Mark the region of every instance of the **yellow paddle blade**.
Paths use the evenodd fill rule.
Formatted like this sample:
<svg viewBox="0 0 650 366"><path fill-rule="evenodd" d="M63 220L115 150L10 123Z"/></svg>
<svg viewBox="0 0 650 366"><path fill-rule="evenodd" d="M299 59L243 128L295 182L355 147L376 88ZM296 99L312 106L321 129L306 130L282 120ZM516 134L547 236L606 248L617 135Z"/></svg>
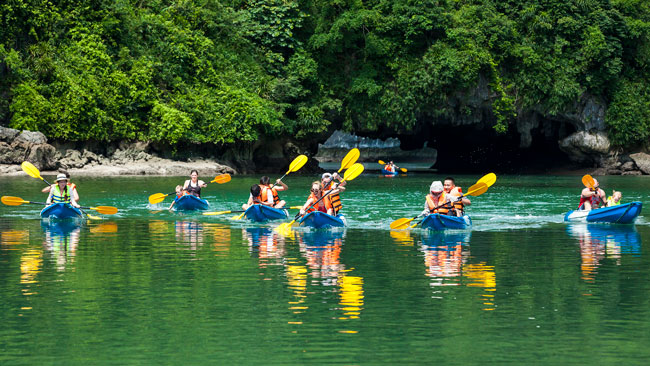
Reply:
<svg viewBox="0 0 650 366"><path fill-rule="evenodd" d="M298 171L299 169L305 165L308 160L308 157L304 155L299 155L299 156L295 158L292 162L289 167L289 169L286 174L290 174L289 173Z"/></svg>
<svg viewBox="0 0 650 366"><path fill-rule="evenodd" d="M340 169L338 170L339 174L342 170L350 168L358 159L360 155L360 152L358 148L352 148L346 155L342 161Z"/></svg>
<svg viewBox="0 0 650 366"><path fill-rule="evenodd" d="M405 168L400 168L401 171L405 173L409 171Z"/></svg>
<svg viewBox="0 0 650 366"><path fill-rule="evenodd" d="M209 216L214 215L219 215L231 213L233 212L230 209L229 211L225 211L207 212L203 212L203 215Z"/></svg>
<svg viewBox="0 0 650 366"><path fill-rule="evenodd" d="M29 175L34 178L42 179L40 175L40 171L31 163L27 161L26 161L21 164L21 166L22 170Z"/></svg>
<svg viewBox="0 0 650 366"><path fill-rule="evenodd" d="M95 207L90 207L90 209L94 210L101 214L112 215L112 214L116 214L118 211L119 210L115 207L109 206L99 206Z"/></svg>
<svg viewBox="0 0 650 366"><path fill-rule="evenodd" d="M239 215L231 217L231 220L239 220L243 218L245 214L245 212L244 212L240 215Z"/></svg>
<svg viewBox="0 0 650 366"><path fill-rule="evenodd" d="M488 173L477 181L477 183L484 183L489 187L493 185L496 181L497 178L495 174L493 173Z"/></svg>
<svg viewBox="0 0 650 366"><path fill-rule="evenodd" d="M593 189L595 185L595 182L593 178L589 174L582 176L582 183L588 188Z"/></svg>
<svg viewBox="0 0 650 366"><path fill-rule="evenodd" d="M102 217L96 216L89 214L86 213L86 217L89 219L94 220L102 220Z"/></svg>
<svg viewBox="0 0 650 366"><path fill-rule="evenodd" d="M469 188L467 193L465 193L465 196L473 196L475 197L480 195L486 192L488 188L488 186L484 183L480 182L470 187Z"/></svg>
<svg viewBox="0 0 650 366"><path fill-rule="evenodd" d="M210 183L215 182L219 184L221 184L229 182L231 180L231 176L228 174L223 174L216 176Z"/></svg>
<svg viewBox="0 0 650 366"><path fill-rule="evenodd" d="M414 220L414 218L401 218L394 221L390 224L390 229L397 230L406 229L409 225L410 222Z"/></svg>
<svg viewBox="0 0 650 366"><path fill-rule="evenodd" d="M378 164L385 165L387 164L382 160L380 160L379 159Z"/></svg>
<svg viewBox="0 0 650 366"><path fill-rule="evenodd" d="M161 202L169 195L167 194L157 193L149 196L149 203L152 204L156 204Z"/></svg>
<svg viewBox="0 0 650 366"><path fill-rule="evenodd" d="M288 223L282 223L273 230L279 233L286 234L288 230L289 231L291 230L291 226L297 221L295 219Z"/></svg>
<svg viewBox="0 0 650 366"><path fill-rule="evenodd" d="M20 205L24 203L28 203L28 201L26 201L19 197L9 196L2 196L0 200L3 204L11 206L16 206Z"/></svg>
<svg viewBox="0 0 650 366"><path fill-rule="evenodd" d="M364 170L364 166L360 163L357 163L348 168L344 175L344 180L349 181L353 180L354 179L360 175Z"/></svg>

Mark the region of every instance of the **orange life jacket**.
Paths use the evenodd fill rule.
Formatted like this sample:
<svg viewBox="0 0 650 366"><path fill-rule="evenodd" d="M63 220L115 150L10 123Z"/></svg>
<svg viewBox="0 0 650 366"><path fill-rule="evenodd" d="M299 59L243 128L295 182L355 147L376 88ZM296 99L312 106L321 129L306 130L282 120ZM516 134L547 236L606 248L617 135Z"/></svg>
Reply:
<svg viewBox="0 0 650 366"><path fill-rule="evenodd" d="M447 201L447 194L444 192L439 195L437 202L434 198L433 195L429 194L426 197L426 201L428 205L430 213L448 214L450 205L446 205Z"/></svg>
<svg viewBox="0 0 650 366"><path fill-rule="evenodd" d="M384 170L391 172L393 172L393 167L389 164L387 164L384 168Z"/></svg>
<svg viewBox="0 0 650 366"><path fill-rule="evenodd" d="M273 197L273 205L275 206L280 200L276 189L275 188L271 188L267 186L260 185L261 191L261 201L263 202L267 202L268 198L268 193L269 189L272 193Z"/></svg>
<svg viewBox="0 0 650 366"><path fill-rule="evenodd" d="M313 204L308 208L307 213L312 212L317 210L323 212L327 213L327 212L332 206L329 195L323 198L316 206L313 206ZM315 202L319 199L312 193L311 193L308 199L313 199L314 203Z"/></svg>
<svg viewBox="0 0 650 366"><path fill-rule="evenodd" d="M453 210L454 210L461 213L461 216L464 211L464 205L461 198L453 203ZM456 197L460 197L462 194L462 188L457 186L451 190L450 195L452 195Z"/></svg>
<svg viewBox="0 0 650 366"><path fill-rule="evenodd" d="M335 215L336 214L341 210L342 206L339 193L332 193L328 195L330 203L334 210ZM332 189L334 185L332 181L328 186L324 188L324 192L326 192Z"/></svg>

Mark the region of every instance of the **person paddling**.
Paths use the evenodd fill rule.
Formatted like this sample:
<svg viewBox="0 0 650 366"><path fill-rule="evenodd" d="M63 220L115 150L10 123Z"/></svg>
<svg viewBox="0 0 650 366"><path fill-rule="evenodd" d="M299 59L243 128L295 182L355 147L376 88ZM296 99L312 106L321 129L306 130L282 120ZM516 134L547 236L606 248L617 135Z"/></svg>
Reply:
<svg viewBox="0 0 650 366"><path fill-rule="evenodd" d="M389 161L389 163L385 165L384 170L385 170L389 172L395 172L400 168L394 164L393 161Z"/></svg>
<svg viewBox="0 0 650 366"><path fill-rule="evenodd" d="M592 179L594 183L592 188L587 187L582 190L581 195L580 201L578 209L588 211L599 208L599 206L606 206L606 195L604 191L599 187L599 183L596 179Z"/></svg>
<svg viewBox="0 0 650 366"><path fill-rule="evenodd" d="M187 193L200 198L201 196L201 188L207 187L207 184L203 181L198 179L198 170L192 170L190 175L191 179L184 182L183 190L189 192Z"/></svg>
<svg viewBox="0 0 650 366"><path fill-rule="evenodd" d="M268 202L268 195L272 196L272 207L277 208L283 208L287 203L279 198L278 191L284 191L288 190L288 186L279 179L277 179L273 187L271 186L270 182L270 178L267 176L263 176L260 178L261 198L261 202Z"/></svg>
<svg viewBox="0 0 650 366"><path fill-rule="evenodd" d="M66 171L59 171L60 174L65 174L66 177L68 181L67 185L71 188L72 196L76 202L79 202L79 196L77 191L76 186L74 183L70 182L70 174ZM43 194L44 193L49 193L54 186L56 186L56 184L54 184L49 186L42 189Z"/></svg>
<svg viewBox="0 0 650 366"><path fill-rule="evenodd" d="M247 203L243 204L242 207L243 210L247 210L251 205L259 204L270 207L273 207L274 203L273 202L273 195L266 194L263 198L262 194L262 190L261 185L255 184L250 187L250 194Z"/></svg>
<svg viewBox="0 0 650 366"><path fill-rule="evenodd" d="M339 193L335 191L326 196L321 200L321 198L325 192L323 190L321 183L317 181L312 183L311 189L311 193L306 202L300 210L300 215L304 216L305 214L310 212L317 211L323 212L328 214L334 216L335 212L332 206L329 196L333 193ZM320 201L313 207L311 206L318 201Z"/></svg>
<svg viewBox="0 0 650 366"><path fill-rule="evenodd" d="M178 199L187 194L188 194L187 192L183 190L182 186L178 185L177 185L175 189L176 195L176 199L174 199L169 207L169 210L172 210L177 200Z"/></svg>
<svg viewBox="0 0 650 366"><path fill-rule="evenodd" d="M74 207L79 208L80 206L76 201L74 197L72 192L72 188L68 184L68 179L65 174L61 173L57 175L56 180L57 184L53 185L50 190L49 195L46 202L49 206L50 204L63 203L68 203Z"/></svg>
<svg viewBox="0 0 650 366"><path fill-rule="evenodd" d="M443 185L444 192L448 195L449 199L452 203L453 208L450 210L450 214L460 217L464 215L464 206L468 206L471 205L471 201L465 197L460 198L462 194L462 190L461 187L456 186L454 178L450 177L445 177Z"/></svg>
<svg viewBox="0 0 650 366"><path fill-rule="evenodd" d="M433 213L448 215L450 210L450 205L449 196L444 190L442 182L438 181L433 181L430 187L430 193L426 196L426 200L423 211L421 215L426 216Z"/></svg>
<svg viewBox="0 0 650 366"><path fill-rule="evenodd" d="M339 193L345 192L347 181L344 181L342 177L336 172L332 174L326 172L322 175L321 184L324 193L335 188L336 185L336 190L329 194L328 196L334 210L335 215L336 213L337 215L342 208L342 205ZM338 180L339 183L335 183L334 180Z"/></svg>

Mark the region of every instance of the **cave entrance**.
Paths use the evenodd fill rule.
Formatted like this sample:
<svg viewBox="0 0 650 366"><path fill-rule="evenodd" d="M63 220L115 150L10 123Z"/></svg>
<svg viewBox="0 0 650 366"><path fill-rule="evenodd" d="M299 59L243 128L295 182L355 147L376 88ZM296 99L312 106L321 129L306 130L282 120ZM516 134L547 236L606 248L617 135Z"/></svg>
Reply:
<svg viewBox="0 0 650 366"><path fill-rule="evenodd" d="M436 163L433 167L440 173L473 174L480 174L488 172L493 172L517 174L538 174L579 168L570 162L566 154L559 149L558 141L574 132L573 126L566 123L546 120L539 123L539 127L531 130L532 144L526 148L520 147L520 135L517 130L516 126L510 126L507 134L498 134L489 126L480 127L476 125L462 126L436 126L420 136L403 144L403 148L413 148L422 144L425 137L428 142L428 146L437 149L438 154Z"/></svg>

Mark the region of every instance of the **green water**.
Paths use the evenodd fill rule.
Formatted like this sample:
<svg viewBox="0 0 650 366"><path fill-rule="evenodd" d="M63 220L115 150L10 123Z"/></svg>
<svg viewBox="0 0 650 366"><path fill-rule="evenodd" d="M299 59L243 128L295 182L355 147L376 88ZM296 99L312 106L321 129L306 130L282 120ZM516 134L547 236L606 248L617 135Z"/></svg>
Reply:
<svg viewBox="0 0 650 366"><path fill-rule="evenodd" d="M563 213L576 206L581 185L580 177L502 176L488 192L474 199L468 211L475 225L471 231L442 234L421 231L391 232L387 225L397 218L414 216L421 211L432 175L412 175L389 179L367 173L351 182L342 198L349 226L346 230L318 231L296 230L286 238L271 231L275 224L257 225L223 216L171 213L163 209L171 202L150 207L146 200L151 193L169 193L183 178L129 177L75 179L84 205L111 205L119 208L119 214L79 225L51 225L38 219L39 205L0 206L0 365L88 365L327 364L506 364L645 365L650 357L650 262L643 238L650 236L650 224L641 216L636 226L564 225ZM202 191L214 210L238 209L255 177L234 177L230 183L210 186ZM644 200L650 191L650 179L643 177L602 177L601 187L623 191L623 201ZM1 194L42 202L41 181L27 177L0 177ZM292 206L304 203L312 176L289 176L286 181L292 189L281 196ZM456 181L467 189L479 176L461 176Z"/></svg>

